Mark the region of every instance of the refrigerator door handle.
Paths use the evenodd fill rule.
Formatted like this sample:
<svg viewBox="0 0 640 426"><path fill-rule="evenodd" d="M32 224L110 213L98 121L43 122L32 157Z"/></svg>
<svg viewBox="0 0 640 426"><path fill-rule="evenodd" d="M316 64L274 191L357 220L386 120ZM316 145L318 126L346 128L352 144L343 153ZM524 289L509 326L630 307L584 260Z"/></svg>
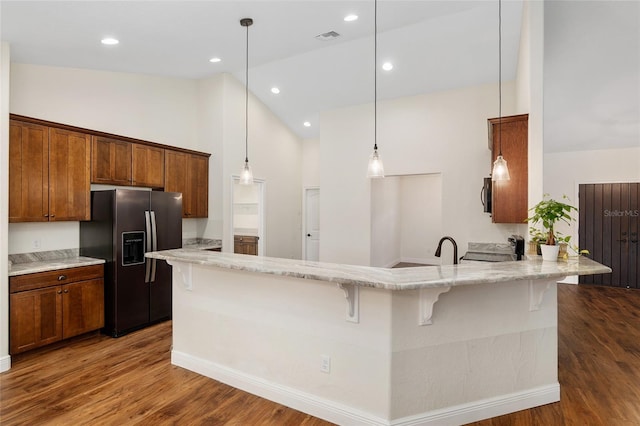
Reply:
<svg viewBox="0 0 640 426"><path fill-rule="evenodd" d="M151 219L152 246L152 251L157 251L157 229L156 222L155 211L150 211ZM157 259L151 259L151 275L150 282L155 282L156 269Z"/></svg>
<svg viewBox="0 0 640 426"><path fill-rule="evenodd" d="M145 253L150 251L151 243L151 229L150 212L145 210L145 222L146 240ZM146 272L145 273L145 283L148 283L150 281L151 269L152 259L146 258L145 261Z"/></svg>

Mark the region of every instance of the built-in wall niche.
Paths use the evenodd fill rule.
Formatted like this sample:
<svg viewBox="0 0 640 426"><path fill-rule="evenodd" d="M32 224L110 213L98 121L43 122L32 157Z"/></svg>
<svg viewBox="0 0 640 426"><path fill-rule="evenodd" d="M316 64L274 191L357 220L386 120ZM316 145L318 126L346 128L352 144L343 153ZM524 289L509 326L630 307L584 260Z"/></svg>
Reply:
<svg viewBox="0 0 640 426"><path fill-rule="evenodd" d="M259 204L260 200L259 188L258 184L246 185L242 185L234 181L233 208L233 231L234 235L243 235L258 236L260 220Z"/></svg>
<svg viewBox="0 0 640 426"><path fill-rule="evenodd" d="M392 267L399 263L440 264L440 260L434 256L438 241L442 236L442 174L432 174L389 176L382 179L371 179L371 266L382 267Z"/></svg>

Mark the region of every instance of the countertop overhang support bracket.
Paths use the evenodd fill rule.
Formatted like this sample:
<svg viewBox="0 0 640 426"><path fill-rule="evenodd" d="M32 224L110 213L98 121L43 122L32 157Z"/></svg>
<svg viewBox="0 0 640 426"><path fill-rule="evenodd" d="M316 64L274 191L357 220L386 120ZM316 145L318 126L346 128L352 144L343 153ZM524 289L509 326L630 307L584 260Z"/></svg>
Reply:
<svg viewBox="0 0 640 426"><path fill-rule="evenodd" d="M192 264L190 263L180 262L167 260L168 264L177 269L177 271L181 274L182 278L183 284L184 289L188 291L193 291L192 268Z"/></svg>
<svg viewBox="0 0 640 426"><path fill-rule="evenodd" d="M565 277L559 277L561 278L542 280L532 280L528 282L529 292L529 311L534 311L539 310L545 293L551 286L553 284L563 280Z"/></svg>
<svg viewBox="0 0 640 426"><path fill-rule="evenodd" d="M355 323L359 323L359 286L351 284L346 284L338 283L337 286L344 291L346 301L347 301L346 317L346 321Z"/></svg>
<svg viewBox="0 0 640 426"><path fill-rule="evenodd" d="M419 326L430 325L432 324L433 307L438 300L440 295L447 292L451 289L451 286L444 286L440 287L424 288L419 289L419 315L418 324Z"/></svg>

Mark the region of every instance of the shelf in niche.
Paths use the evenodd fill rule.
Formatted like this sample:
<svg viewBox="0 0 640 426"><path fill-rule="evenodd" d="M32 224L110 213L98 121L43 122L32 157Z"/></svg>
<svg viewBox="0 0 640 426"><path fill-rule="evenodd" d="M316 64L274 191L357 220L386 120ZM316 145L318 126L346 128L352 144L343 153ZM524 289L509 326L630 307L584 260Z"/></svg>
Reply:
<svg viewBox="0 0 640 426"><path fill-rule="evenodd" d="M234 203L234 214L248 214L257 215L258 213L258 204L256 203Z"/></svg>

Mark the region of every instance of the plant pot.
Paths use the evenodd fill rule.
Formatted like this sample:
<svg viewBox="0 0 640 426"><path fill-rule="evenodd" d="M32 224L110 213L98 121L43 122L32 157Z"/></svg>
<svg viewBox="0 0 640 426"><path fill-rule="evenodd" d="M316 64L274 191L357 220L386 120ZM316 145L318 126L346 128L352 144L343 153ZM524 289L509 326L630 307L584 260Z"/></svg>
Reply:
<svg viewBox="0 0 640 426"><path fill-rule="evenodd" d="M558 258L561 259L565 259L568 254L568 244L566 243L560 243L558 244L559 248Z"/></svg>
<svg viewBox="0 0 640 426"><path fill-rule="evenodd" d="M557 261L558 259L559 247L558 245L553 245L541 244L540 246L541 248L543 261Z"/></svg>

